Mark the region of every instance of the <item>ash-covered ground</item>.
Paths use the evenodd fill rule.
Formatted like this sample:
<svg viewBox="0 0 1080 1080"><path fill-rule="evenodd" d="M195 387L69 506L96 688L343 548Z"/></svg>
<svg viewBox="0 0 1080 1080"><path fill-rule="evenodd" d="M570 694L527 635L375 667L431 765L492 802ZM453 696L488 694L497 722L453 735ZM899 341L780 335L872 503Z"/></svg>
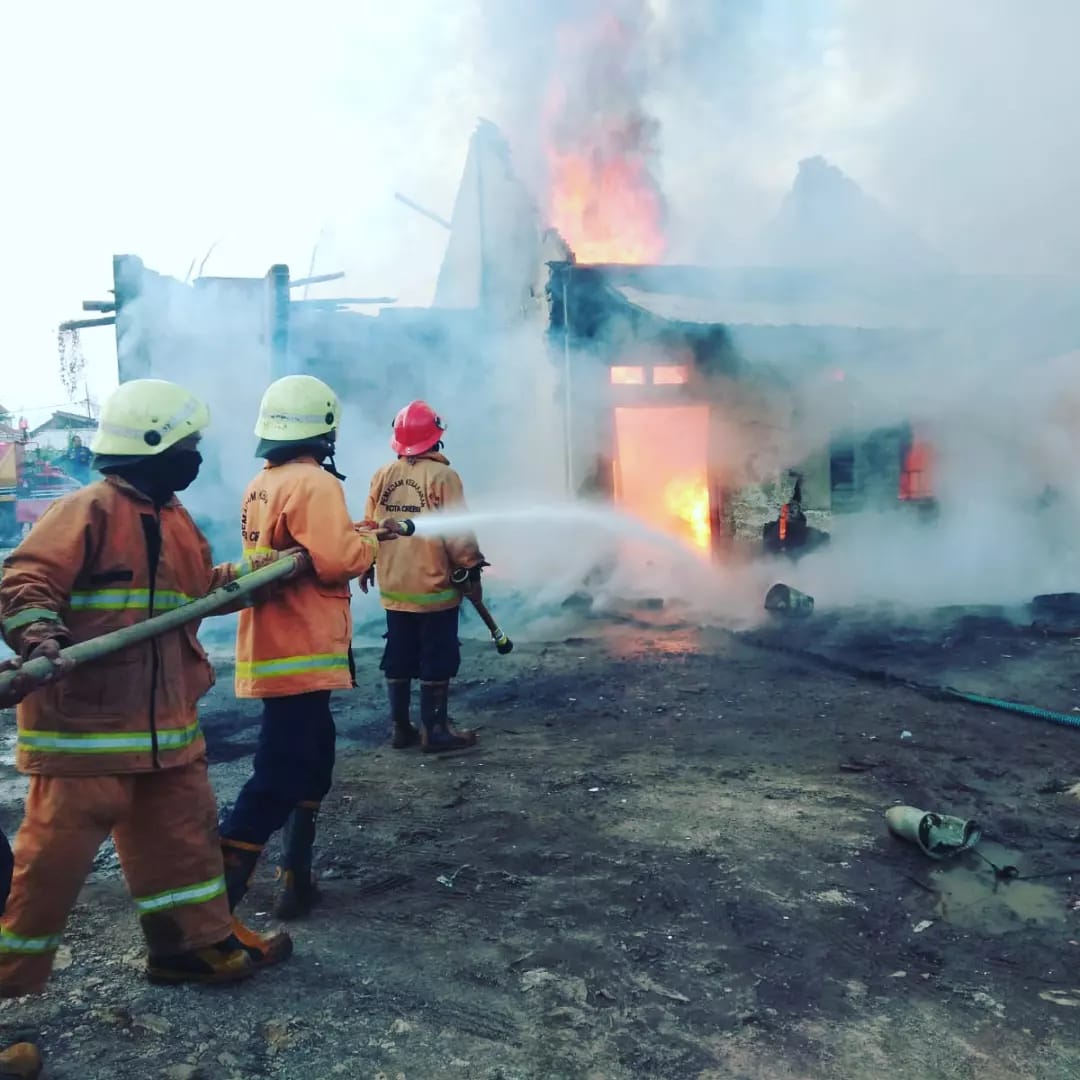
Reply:
<svg viewBox="0 0 1080 1080"><path fill-rule="evenodd" d="M1024 717L935 699L903 684L949 685L1069 712L1080 705L1080 656L1068 634L1033 630L1024 612L834 612L767 626L746 637L693 626L663 608L547 625L549 641L522 642L508 658L470 639L452 712L482 729L480 749L444 760L388 750L377 649L358 652L360 687L335 702L342 746L335 788L325 806L317 861L326 900L311 919L295 926L296 954L289 964L233 989L152 989L140 978L140 937L124 888L107 853L74 914L56 975L45 997L0 1005L0 1028L9 1037L28 1030L41 1038L55 1080L127 1077L215 1078L586 1078L901 1080L1080 1076L1080 913L1080 806L1066 792L1076 778L1080 732ZM1035 878L1004 883L974 855L954 864L934 863L886 833L882 813L897 801L979 820L987 857ZM257 728L258 706L233 701L227 663L203 711L219 796L227 802L244 779ZM266 866L246 910L262 923L275 885ZM17 822L16 782L6 782L3 826Z"/></svg>

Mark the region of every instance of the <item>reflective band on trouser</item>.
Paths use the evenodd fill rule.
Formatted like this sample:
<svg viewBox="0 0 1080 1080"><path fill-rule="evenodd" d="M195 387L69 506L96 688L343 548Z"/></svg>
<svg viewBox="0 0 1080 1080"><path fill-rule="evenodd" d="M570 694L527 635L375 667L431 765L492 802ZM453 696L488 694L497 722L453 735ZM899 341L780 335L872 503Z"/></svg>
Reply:
<svg viewBox="0 0 1080 1080"><path fill-rule="evenodd" d="M17 748L29 752L46 752L76 754L98 754L144 752L150 753L154 749L151 733L123 732L93 734L46 731L23 730L18 733ZM159 750L181 749L193 743L201 734L199 721L186 727L173 729L158 729L157 734L157 745Z"/></svg>
<svg viewBox="0 0 1080 1080"><path fill-rule="evenodd" d="M0 954L7 953L38 955L56 951L60 945L62 935L58 934L34 938L25 938L17 936L6 929L0 927Z"/></svg>
<svg viewBox="0 0 1080 1080"><path fill-rule="evenodd" d="M316 672L349 672L349 664L347 655L339 654L323 654L286 657L257 661L236 661L235 674L237 678L244 679L283 677Z"/></svg>
<svg viewBox="0 0 1080 1080"><path fill-rule="evenodd" d="M381 598L392 602L409 603L424 605L442 603L455 599L460 595L458 590L451 588L437 593L427 594L420 594L380 591Z"/></svg>
<svg viewBox="0 0 1080 1080"><path fill-rule="evenodd" d="M73 611L94 610L120 611L125 610L148 610L150 601L150 590L141 588L135 589L110 589L72 592L70 599L70 607ZM194 598L184 593L170 590L163 590L154 592L154 609L156 613L172 610L192 601Z"/></svg>
<svg viewBox="0 0 1080 1080"><path fill-rule="evenodd" d="M36 622L47 621L60 622L60 618L56 612L47 609L35 608L29 608L23 610L3 621L2 628L5 634Z"/></svg>
<svg viewBox="0 0 1080 1080"><path fill-rule="evenodd" d="M208 902L226 893L225 877L219 876L208 881L193 885L179 887L147 897L135 897L134 901L140 914L154 913L183 906Z"/></svg>

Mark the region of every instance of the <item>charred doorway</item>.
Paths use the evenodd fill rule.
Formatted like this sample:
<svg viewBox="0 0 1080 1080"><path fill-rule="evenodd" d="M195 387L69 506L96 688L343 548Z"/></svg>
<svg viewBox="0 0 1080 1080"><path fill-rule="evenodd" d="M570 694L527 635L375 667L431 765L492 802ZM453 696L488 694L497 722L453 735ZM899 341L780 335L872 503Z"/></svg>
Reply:
<svg viewBox="0 0 1080 1080"><path fill-rule="evenodd" d="M702 552L710 552L712 544L712 520L708 460L710 409L705 405L655 406L615 407L614 414L613 494L616 503L627 512L662 531L678 537Z"/></svg>
<svg viewBox="0 0 1080 1080"><path fill-rule="evenodd" d="M695 392L696 381L692 363L673 363L668 359L619 364L608 368L609 431L606 470L608 474L607 493L618 508L655 529L677 539L690 548L706 556L714 551L718 536L721 495L711 468L714 419L712 406Z"/></svg>

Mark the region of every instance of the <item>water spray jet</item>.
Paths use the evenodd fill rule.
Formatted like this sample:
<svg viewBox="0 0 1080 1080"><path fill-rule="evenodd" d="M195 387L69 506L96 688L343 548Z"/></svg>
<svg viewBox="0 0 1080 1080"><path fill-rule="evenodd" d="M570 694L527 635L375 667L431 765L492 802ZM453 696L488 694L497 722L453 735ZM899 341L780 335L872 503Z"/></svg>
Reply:
<svg viewBox="0 0 1080 1080"><path fill-rule="evenodd" d="M570 525L590 526L615 535L638 540L687 556L704 566L710 565L698 551L677 538L649 526L637 519L610 509L571 503L556 503L547 505L493 510L476 510L463 513L426 515L414 520L416 536L448 537L484 526L519 524Z"/></svg>

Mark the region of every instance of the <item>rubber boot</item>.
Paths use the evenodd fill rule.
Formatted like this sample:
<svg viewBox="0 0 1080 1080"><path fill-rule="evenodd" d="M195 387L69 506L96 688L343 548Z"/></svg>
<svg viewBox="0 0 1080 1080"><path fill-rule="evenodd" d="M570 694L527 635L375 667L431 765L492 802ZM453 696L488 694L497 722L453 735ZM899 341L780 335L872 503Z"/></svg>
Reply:
<svg viewBox="0 0 1080 1080"><path fill-rule="evenodd" d="M18 1080L38 1080L42 1073L43 1063L41 1053L33 1043L21 1042L11 1045L0 1052L0 1078L18 1078Z"/></svg>
<svg viewBox="0 0 1080 1080"><path fill-rule="evenodd" d="M410 722L411 680L387 679L387 687L390 710L393 727L392 749L405 749L420 743L420 733Z"/></svg>
<svg viewBox="0 0 1080 1080"><path fill-rule="evenodd" d="M289 934L283 930L267 934L260 934L249 927L234 915L233 920L233 934L256 969L270 967L288 960L293 951L293 943Z"/></svg>
<svg viewBox="0 0 1080 1080"><path fill-rule="evenodd" d="M226 889L230 911L234 911L248 891L258 862L262 852L262 846L222 838L221 844L225 875Z"/></svg>
<svg viewBox="0 0 1080 1080"><path fill-rule="evenodd" d="M225 871L226 889L231 913L236 907L247 893L262 849L256 845L222 839L222 851ZM283 931L263 935L253 930L233 915L233 934L256 968L264 968L287 960L293 951L293 943L288 934Z"/></svg>
<svg viewBox="0 0 1080 1080"><path fill-rule="evenodd" d="M291 814L284 828L282 838L283 855L281 864L278 869L278 876L282 886L274 911L275 917L288 921L307 915L320 898L312 870L313 848L316 835L318 803L299 804Z"/></svg>
<svg viewBox="0 0 1080 1080"><path fill-rule="evenodd" d="M466 730L454 731L448 718L448 702L449 682L422 682L421 687L421 717L423 725L422 740L423 753L439 753L466 749L476 744L477 736L475 732Z"/></svg>
<svg viewBox="0 0 1080 1080"><path fill-rule="evenodd" d="M150 982L157 984L173 984L188 983L215 984L236 982L255 975L256 965L249 953L233 935L219 944L170 956L150 957L147 962L147 976ZM0 1077L7 1075L0 1071Z"/></svg>

